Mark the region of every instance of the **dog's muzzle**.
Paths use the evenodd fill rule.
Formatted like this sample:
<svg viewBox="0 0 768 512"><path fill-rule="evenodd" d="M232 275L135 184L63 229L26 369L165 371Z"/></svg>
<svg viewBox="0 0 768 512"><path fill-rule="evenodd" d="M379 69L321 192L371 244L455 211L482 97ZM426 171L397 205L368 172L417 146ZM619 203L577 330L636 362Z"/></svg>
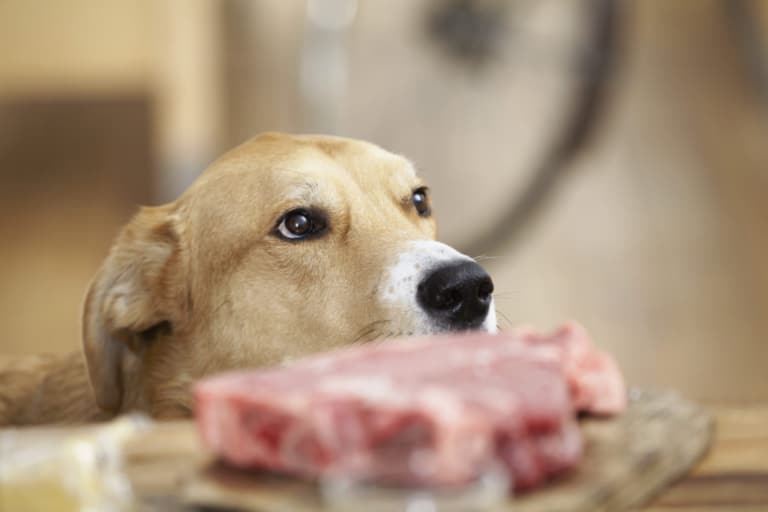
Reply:
<svg viewBox="0 0 768 512"><path fill-rule="evenodd" d="M427 240L409 242L392 266L388 269L380 286L381 300L391 308L404 332L422 334L479 329L494 333L497 329L493 297L494 285L488 274L469 257L442 243Z"/></svg>

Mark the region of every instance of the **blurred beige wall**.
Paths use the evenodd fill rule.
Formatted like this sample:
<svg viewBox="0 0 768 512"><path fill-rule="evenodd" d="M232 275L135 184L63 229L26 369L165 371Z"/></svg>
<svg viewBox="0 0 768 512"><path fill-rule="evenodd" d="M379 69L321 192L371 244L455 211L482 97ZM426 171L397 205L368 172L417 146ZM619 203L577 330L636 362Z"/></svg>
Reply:
<svg viewBox="0 0 768 512"><path fill-rule="evenodd" d="M0 95L77 94L109 93L115 91L140 91L146 89L150 77L153 47L152 0L85 0L47 1L3 0L0 4L0 74Z"/></svg>
<svg viewBox="0 0 768 512"><path fill-rule="evenodd" d="M176 196L205 165L226 148L222 115L222 85L225 70L220 66L222 33L221 20L222 2L215 0L105 0L39 1L9 0L0 3L0 80L0 98L74 97L145 95L154 105L152 138L160 171L153 179L154 197L166 200Z"/></svg>
<svg viewBox="0 0 768 512"><path fill-rule="evenodd" d="M4 326L0 349L5 355L70 350L79 345L79 320L81 300L90 279L120 226L128 219L137 202L146 200L152 178L151 143L152 123L150 85L152 78L153 49L152 0L89 0L45 1L5 0L0 3L0 241L0 320Z"/></svg>

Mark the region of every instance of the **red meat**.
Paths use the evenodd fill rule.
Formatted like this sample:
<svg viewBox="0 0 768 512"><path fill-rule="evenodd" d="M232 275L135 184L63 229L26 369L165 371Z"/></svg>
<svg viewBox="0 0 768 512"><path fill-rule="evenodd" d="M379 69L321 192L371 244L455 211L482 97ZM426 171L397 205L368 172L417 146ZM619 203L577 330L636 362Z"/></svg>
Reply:
<svg viewBox="0 0 768 512"><path fill-rule="evenodd" d="M595 350L582 327L569 324L548 337L525 330L503 335L469 334L399 340L363 345L305 359L282 368L226 374L202 381L195 388L196 416L205 445L234 465L271 470L311 478L339 475L401 483L438 484L462 483L478 476L490 464L500 461L506 465L517 488L528 488L578 464L583 444L574 416L577 410L608 415L624 408L625 393L621 376L613 360Z"/></svg>

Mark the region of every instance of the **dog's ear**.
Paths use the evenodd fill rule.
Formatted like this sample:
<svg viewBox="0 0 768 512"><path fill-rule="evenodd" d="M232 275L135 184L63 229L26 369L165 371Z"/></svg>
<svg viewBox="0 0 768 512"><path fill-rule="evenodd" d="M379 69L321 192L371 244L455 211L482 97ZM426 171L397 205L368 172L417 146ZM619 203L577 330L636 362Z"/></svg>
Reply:
<svg viewBox="0 0 768 512"><path fill-rule="evenodd" d="M128 344L137 339L139 335L159 325L173 325L180 282L180 256L178 226L170 205L142 209L122 231L90 285L84 304L82 323L82 341L90 380L98 406L109 411L119 411L123 396L123 379L122 370L123 356Z"/></svg>

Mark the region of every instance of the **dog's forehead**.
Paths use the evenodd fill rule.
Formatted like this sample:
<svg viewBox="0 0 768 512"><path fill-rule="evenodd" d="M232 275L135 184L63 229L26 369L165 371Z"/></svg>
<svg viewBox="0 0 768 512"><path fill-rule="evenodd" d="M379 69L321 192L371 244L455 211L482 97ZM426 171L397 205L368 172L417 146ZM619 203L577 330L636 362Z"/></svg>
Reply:
<svg viewBox="0 0 768 512"><path fill-rule="evenodd" d="M258 181L262 187L273 188L272 193L279 193L284 189L295 186L303 187L304 183L324 183L335 182L341 186L353 183L365 189L388 189L398 192L409 189L419 182L414 167L407 159L368 142L331 136L309 135L291 135L276 133L269 133L257 137L234 149L210 167L206 174L222 175L234 171L242 179L243 171L251 175L251 179Z"/></svg>
<svg viewBox="0 0 768 512"><path fill-rule="evenodd" d="M407 198L411 190L422 184L409 160L367 142L328 136L298 136L278 134L266 134L252 139L231 151L212 164L206 171L180 198L181 210L200 231L210 232L214 226L229 225L232 231L248 226L265 229L275 215L288 208L314 203L327 207L339 207L343 204L359 204L362 199L375 201Z"/></svg>
<svg viewBox="0 0 768 512"><path fill-rule="evenodd" d="M354 183L360 188L369 192L377 190L388 190L394 192L400 192L412 188L417 180L416 173L413 166L407 159L389 152L375 145L359 141L343 141L341 145L316 144L305 150L301 150L292 155L286 163L286 168L293 172L294 177L304 177L317 182L334 181L340 186Z"/></svg>

